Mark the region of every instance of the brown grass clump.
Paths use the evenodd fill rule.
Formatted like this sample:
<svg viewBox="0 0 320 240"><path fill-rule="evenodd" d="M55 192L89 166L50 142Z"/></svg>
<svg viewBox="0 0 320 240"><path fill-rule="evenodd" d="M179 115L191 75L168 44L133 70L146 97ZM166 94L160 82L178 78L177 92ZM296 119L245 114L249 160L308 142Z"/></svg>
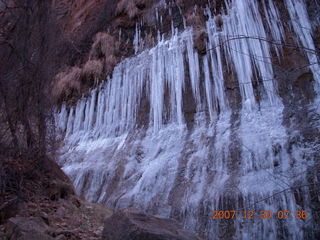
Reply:
<svg viewBox="0 0 320 240"><path fill-rule="evenodd" d="M94 38L94 42L91 48L89 59L100 59L105 57L114 53L116 48L116 38L107 33L103 32L100 32L96 34Z"/></svg>
<svg viewBox="0 0 320 240"><path fill-rule="evenodd" d="M83 78L90 82L89 84L90 86L93 81L95 85L98 81L99 81L102 76L103 70L103 65L101 61L97 60L89 60L84 66L82 72Z"/></svg>
<svg viewBox="0 0 320 240"><path fill-rule="evenodd" d="M91 75L95 78L99 78L100 77L103 70L103 66L101 62L102 61L94 60L90 60L84 65L83 69L83 73L86 75Z"/></svg>
<svg viewBox="0 0 320 240"><path fill-rule="evenodd" d="M155 37L154 39L153 35L151 31L150 33L146 34L144 38L145 43L147 48L151 48L155 46L156 42L155 41Z"/></svg>
<svg viewBox="0 0 320 240"><path fill-rule="evenodd" d="M78 67L74 67L70 68L70 67L65 70L65 71L61 72L56 75L53 87L53 95L54 97L58 102L66 99L71 96L75 94L79 94L80 93L81 81L81 69Z"/></svg>
<svg viewBox="0 0 320 240"><path fill-rule="evenodd" d="M204 26L205 28L205 24L206 20L202 12L197 9L198 10L188 12L186 16L186 19L187 25L191 26L195 29L203 29Z"/></svg>
<svg viewBox="0 0 320 240"><path fill-rule="evenodd" d="M117 42L115 38L109 34L104 32L100 32L95 35L93 44L89 55L89 59L99 59L104 58L110 55L113 55L115 51L117 46L116 43Z"/></svg>
<svg viewBox="0 0 320 240"><path fill-rule="evenodd" d="M122 0L117 4L116 13L119 14L119 15L123 13L128 15L130 19L134 18L138 14L139 10L136 5L134 0L128 0L130 1L124 0Z"/></svg>
<svg viewBox="0 0 320 240"><path fill-rule="evenodd" d="M205 52L206 47L206 43L207 37L205 29L205 22L206 20L202 12L198 10L190 12L186 15L186 19L187 25L188 25L193 27L194 33L193 37L196 49L200 52Z"/></svg>
<svg viewBox="0 0 320 240"><path fill-rule="evenodd" d="M100 32L96 34L89 56L89 61L95 60L99 60L100 62L98 66L98 62L92 62L90 63L91 67L89 68L89 65L88 66L84 66L84 71L87 72L87 70L85 69L92 69L94 64L96 70L97 69L102 69L101 71L100 78L102 73L105 74L110 74L117 63L118 62L118 58L116 56L119 50L119 43L116 38L107 33L103 32Z"/></svg>
<svg viewBox="0 0 320 240"><path fill-rule="evenodd" d="M149 4L153 2L152 0L120 0L118 4L117 3L116 14L120 15L123 14L124 14L128 15L130 19L134 18L135 17L139 14L140 10L142 10Z"/></svg>
<svg viewBox="0 0 320 240"><path fill-rule="evenodd" d="M65 100L71 100L76 98L80 96L80 94L86 91L97 84L103 77L105 75L110 74L117 63L118 58L116 56L119 47L118 45L119 43L116 38L107 33L103 32L100 32L95 35L93 44L90 51L89 56L89 60L81 67L69 67L63 71L56 75L55 80L53 86L53 96L57 103L59 103Z"/></svg>
<svg viewBox="0 0 320 240"><path fill-rule="evenodd" d="M105 72L108 76L109 73L110 75L113 69L116 65L118 62L116 57L112 55L111 55L107 57L106 57L104 65L105 65Z"/></svg>

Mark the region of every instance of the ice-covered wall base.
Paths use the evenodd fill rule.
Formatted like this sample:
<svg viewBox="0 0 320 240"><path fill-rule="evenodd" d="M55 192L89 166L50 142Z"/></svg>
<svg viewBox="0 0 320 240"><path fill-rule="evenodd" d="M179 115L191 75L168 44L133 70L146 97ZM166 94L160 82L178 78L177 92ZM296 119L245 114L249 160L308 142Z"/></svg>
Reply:
<svg viewBox="0 0 320 240"><path fill-rule="evenodd" d="M61 149L61 163L65 172L71 177L79 194L84 195L88 200L102 203L111 208L137 207L150 213L178 219L188 228L195 230L208 239L314 239L319 233L317 226L319 218L315 209L319 206L319 156L320 148L319 131L320 123L319 119L320 69L317 49L313 40L313 30L319 23L308 16L306 1L302 0L275 1L271 0L226 0L226 13L215 15L206 8L207 53L201 55L194 48L192 27L179 32L173 28L171 39L160 37L156 46L122 62L116 66L112 75L100 86L92 91L89 97L81 98L75 107L62 106L57 115L57 123L64 137L64 145ZM247 219L217 220L211 219L214 210L254 211L258 217L260 211L272 211L275 215L270 219ZM277 220L276 211L308 211L307 219L295 219ZM140 37L134 37L138 52ZM295 64L287 65L288 57ZM285 25L284 16L290 17Z"/></svg>

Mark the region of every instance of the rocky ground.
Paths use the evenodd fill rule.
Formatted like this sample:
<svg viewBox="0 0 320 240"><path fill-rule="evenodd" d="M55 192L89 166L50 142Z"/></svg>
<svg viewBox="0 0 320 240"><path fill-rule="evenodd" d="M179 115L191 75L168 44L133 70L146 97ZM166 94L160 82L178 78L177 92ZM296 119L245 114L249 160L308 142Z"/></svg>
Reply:
<svg viewBox="0 0 320 240"><path fill-rule="evenodd" d="M39 199L35 202L29 202L25 203L20 206L21 210L16 216L11 218L4 224L0 226L0 239L42 239L57 239L61 240L66 239L87 239L89 240L100 239L103 228L104 220L108 217L112 215L112 212L101 206L96 204L92 204L75 197L71 200L60 199L56 201L54 201L47 199Z"/></svg>
<svg viewBox="0 0 320 240"><path fill-rule="evenodd" d="M93 240L97 239L112 240L130 240L134 239L155 240L167 240L171 239L182 240L195 240L199 239L194 233L184 230L180 224L175 220L148 215L135 209L127 209L120 211L113 212L98 204L90 203L75 194L72 184L56 163L49 159L45 158L40 160L21 158L13 158L6 156L0 156L3 160L0 165L0 240L51 240L55 239L60 240Z"/></svg>
<svg viewBox="0 0 320 240"><path fill-rule="evenodd" d="M38 161L1 156L3 160L1 164L2 184L0 199L0 239L96 239L100 239L105 219L113 214L111 211L98 204L89 203L75 195L72 185L67 177L55 163L49 159Z"/></svg>

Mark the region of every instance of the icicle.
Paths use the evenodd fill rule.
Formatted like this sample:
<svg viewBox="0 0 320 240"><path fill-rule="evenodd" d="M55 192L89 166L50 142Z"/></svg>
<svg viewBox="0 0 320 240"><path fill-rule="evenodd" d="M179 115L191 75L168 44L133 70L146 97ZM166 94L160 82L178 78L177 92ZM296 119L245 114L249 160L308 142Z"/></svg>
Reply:
<svg viewBox="0 0 320 240"><path fill-rule="evenodd" d="M141 35L140 24L136 23L135 34L133 42L134 47L135 51L135 55L136 54L138 53L141 39Z"/></svg>
<svg viewBox="0 0 320 240"><path fill-rule="evenodd" d="M95 111L96 95L97 94L96 90L93 90L91 93L90 103L89 118L88 124L88 128L91 129L94 123L95 117Z"/></svg>
<svg viewBox="0 0 320 240"><path fill-rule="evenodd" d="M104 89L101 89L99 92L98 98L97 109L97 115L96 126L95 124L96 131L99 131L100 127L103 127L104 118L104 114L106 110L105 107L105 102L106 104L105 97L105 93Z"/></svg>
<svg viewBox="0 0 320 240"><path fill-rule="evenodd" d="M118 38L119 42L121 41L122 33L122 29L120 27L119 32Z"/></svg>
<svg viewBox="0 0 320 240"><path fill-rule="evenodd" d="M67 136L73 133L74 116L74 110L75 109L71 108L69 114L68 113L67 129L66 134Z"/></svg>
<svg viewBox="0 0 320 240"><path fill-rule="evenodd" d="M219 31L219 25L218 27L215 19L211 17L207 23L207 28L209 40L209 44L208 46L210 54L211 66L214 84L214 103L215 111L221 110L222 111L226 111L228 107L227 100L225 94L224 82L223 69L222 56L221 45L223 44L223 40L219 40L221 39Z"/></svg>
<svg viewBox="0 0 320 240"><path fill-rule="evenodd" d="M84 99L80 99L77 104L75 112L75 117L74 130L75 132L79 131L83 129L83 119L84 115L85 101Z"/></svg>
<svg viewBox="0 0 320 240"><path fill-rule="evenodd" d="M212 84L211 82L209 69L207 56L204 56L203 61L204 66L205 80L205 87L207 100L209 113L210 117L210 120L213 121L215 116L214 111L212 100L213 99L212 90Z"/></svg>
<svg viewBox="0 0 320 240"><path fill-rule="evenodd" d="M194 46L192 32L187 34L187 52L189 68L189 72L192 89L194 97L196 101L197 106L197 110L200 110L201 106L201 99L199 87L200 77L200 73L199 60L198 53L194 50Z"/></svg>
<svg viewBox="0 0 320 240"><path fill-rule="evenodd" d="M90 112L90 102L91 98L87 98L89 99L86 99L85 110L84 126L84 130L87 131L89 130L89 126L90 116L89 118Z"/></svg>
<svg viewBox="0 0 320 240"><path fill-rule="evenodd" d="M238 0L227 4L229 10L227 14L220 16L221 20L216 19L208 12L209 18L207 23L207 27L209 34L209 46L212 50L211 57L212 65L217 74L214 74L217 78L215 86L221 89L215 93L222 99L226 99L220 94L223 94L223 85L218 86L222 81L217 80L222 77L221 53L220 46L223 45L227 60L231 61L233 67L237 75L239 83L240 91L245 108L252 110L257 106L252 83L254 77L258 77L262 81L268 101L273 105L277 104L279 101L273 81L273 71L271 61L270 46L266 40L267 36L260 14L257 1L248 0L238 1ZM228 105L224 101L221 104L222 108ZM279 31L273 35L280 35ZM270 25L274 23L269 20Z"/></svg>
<svg viewBox="0 0 320 240"><path fill-rule="evenodd" d="M159 20L159 17L158 8L154 9L156 10L156 21L158 24Z"/></svg>
<svg viewBox="0 0 320 240"><path fill-rule="evenodd" d="M61 131L65 131L67 127L68 112L67 111L66 103L63 103L62 105L59 113L57 113L57 117L56 120L58 127Z"/></svg>
<svg viewBox="0 0 320 240"><path fill-rule="evenodd" d="M172 49L172 52L170 52L168 66L166 66L172 68L168 71L166 71L167 75L168 82L171 89L171 108L176 110L176 112L172 112L172 115L179 125L181 125L184 123L184 119L182 109L183 100L182 97L182 93L184 86L184 65L183 60L184 62L183 52L181 51L180 44L177 31L176 34L172 41L169 42L169 49Z"/></svg>
<svg viewBox="0 0 320 240"><path fill-rule="evenodd" d="M266 16L267 26L272 36L272 40L276 42L276 44L272 44L275 50L278 57L280 57L282 47L281 45L284 41L285 34L284 29L282 22L280 18L279 12L272 0L265 0L262 2L265 16ZM268 4L265 3L268 2Z"/></svg>
<svg viewBox="0 0 320 240"><path fill-rule="evenodd" d="M153 126L154 132L156 132L162 127L163 123L163 117L164 87L164 80L165 78L163 70L164 63L163 62L162 52L164 51L160 42L160 45L155 48L157 49L153 49L151 53L152 53L152 58L151 75L150 73L151 79L151 89L150 93L151 113L151 119L153 122Z"/></svg>
<svg viewBox="0 0 320 240"><path fill-rule="evenodd" d="M304 48L303 50L307 56L309 60L310 68L312 72L317 83L317 86L316 86L318 94L320 94L320 69L319 60L317 56L316 49L313 41L312 32L312 27L308 15L305 2L304 0L285 0L291 19L291 23L295 32L301 43Z"/></svg>

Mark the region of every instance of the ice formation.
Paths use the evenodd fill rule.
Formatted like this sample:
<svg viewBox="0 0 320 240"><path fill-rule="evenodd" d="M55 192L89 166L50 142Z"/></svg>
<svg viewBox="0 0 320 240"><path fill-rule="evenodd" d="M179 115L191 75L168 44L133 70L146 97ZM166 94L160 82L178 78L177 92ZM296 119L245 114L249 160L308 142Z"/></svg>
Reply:
<svg viewBox="0 0 320 240"><path fill-rule="evenodd" d="M313 147L294 145L289 152L288 147L291 138L283 122L284 105L279 95L272 62L272 50L281 60L282 51L281 44L285 39L285 27L282 23L279 11L273 0L226 0L227 11L221 15L223 26L217 25L216 17L207 9L208 20L206 26L208 35L207 54L201 57L194 48L192 27L179 32L175 28L170 39L161 39L155 47L123 61L117 65L111 77L88 96L80 99L75 107L67 108L64 103L57 116L57 124L65 136L65 145L61 150L61 160L64 170L72 179L78 192L91 201L100 202L111 208L136 207L154 214L177 218L188 228L202 232L210 239L218 239L223 235L224 227L222 223L209 218L212 210L270 210L274 212L280 209L291 211L302 210L292 191L285 191L298 185L307 185L307 168L316 161L305 156L311 155ZM308 221L293 219L277 224L275 219L245 221L239 219L229 222L237 239L276 239L279 235L294 239L303 239L303 228L313 226L312 215ZM308 57L315 80L319 83L319 67L317 56L309 51L315 51L305 0L284 0L291 22L291 26L296 34L298 44L303 47L301 51ZM226 71L233 72L241 98L241 109L232 109L226 90ZM304 196L302 202L303 209L311 212L309 206L311 196L308 187L300 187L298 193ZM134 41L138 53L141 34L138 24ZM190 110L186 110L190 103L195 106ZM312 181L317 182L316 176Z"/></svg>

